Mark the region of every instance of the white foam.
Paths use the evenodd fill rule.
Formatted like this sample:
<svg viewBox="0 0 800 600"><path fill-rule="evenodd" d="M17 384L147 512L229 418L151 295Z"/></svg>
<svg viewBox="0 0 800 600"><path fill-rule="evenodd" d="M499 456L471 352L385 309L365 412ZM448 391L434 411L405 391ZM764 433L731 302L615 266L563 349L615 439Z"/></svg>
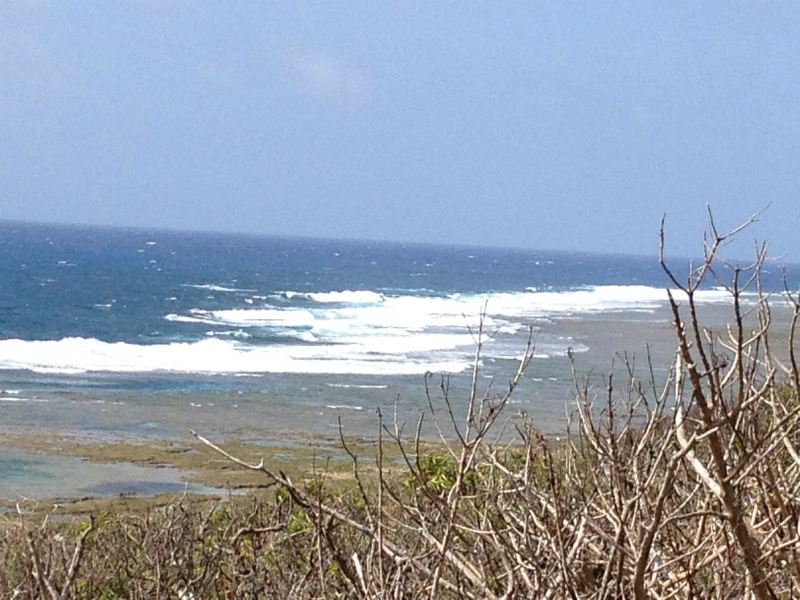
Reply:
<svg viewBox="0 0 800 600"><path fill-rule="evenodd" d="M164 316L165 320L176 322L193 323L212 324L216 324L216 322L212 320L205 318L192 316L173 314L168 314Z"/></svg>
<svg viewBox="0 0 800 600"><path fill-rule="evenodd" d="M325 303L339 303L362 304L368 304L379 303L384 300L384 295L371 291L356 291L346 290L340 292L312 293L307 295L316 302Z"/></svg>
<svg viewBox="0 0 800 600"><path fill-rule="evenodd" d="M343 388L369 389L386 389L389 387L386 385L367 385L347 384L343 384L330 383L326 384L328 387Z"/></svg>
<svg viewBox="0 0 800 600"><path fill-rule="evenodd" d="M258 290L236 288L215 284L182 284L181 287L186 287L201 290L223 292L233 292L250 293L255 292Z"/></svg>
<svg viewBox="0 0 800 600"><path fill-rule="evenodd" d="M282 355L272 358L270 366L240 367L244 372L289 371L306 370L310 372L420 372L419 365L426 364L430 370L460 371L466 366L473 351L482 311L486 310L483 320L484 341L490 343L484 350L488 359L493 356L490 336L512 336L537 320L608 312L637 311L652 312L666 305L666 290L643 286L599 286L563 292L530 289L522 292L484 295L454 294L447 296L384 295L368 291L353 291L305 294L298 292L282 292L283 299L311 300L315 304L304 303L286 307L282 299L273 307L210 311L197 308L181 315L171 314L164 317L170 320L209 324L213 333L228 327L250 332L255 328L266 329L268 334L303 341L303 346L281 346ZM576 351L587 350L567 340L540 346L537 358L564 355L570 345ZM698 291L697 300L703 302L720 302L728 297L723 290ZM499 349L495 357L509 358L510 347ZM255 353L266 351L261 347L249 349ZM442 363L446 366L438 370L434 365Z"/></svg>
<svg viewBox="0 0 800 600"><path fill-rule="evenodd" d="M310 311L293 309L286 310L276 309L230 309L232 310L208 311L194 310L190 311L194 318L206 319L205 322L218 323L240 326L274 326L294 328L301 327L311 327L315 321L315 316Z"/></svg>
<svg viewBox="0 0 800 600"><path fill-rule="evenodd" d="M252 337L252 335L246 332L241 330L236 330L232 331L207 331L204 335L211 337L233 337L241 339L246 339Z"/></svg>
<svg viewBox="0 0 800 600"><path fill-rule="evenodd" d="M273 306L214 311L196 308L181 314L166 314L167 321L207 324L206 339L194 342L151 345L102 342L96 339L70 338L48 341L0 340L0 368L54 373L109 372L145 372L216 373L236 375L258 375L272 373L385 374L419 374L427 372L461 372L471 367L481 311L486 310L483 320L484 358L512 358L513 335L541 319L560 318L607 312L639 311L652 312L667 305L666 290L643 286L600 286L563 292L532 290L484 295L456 294L445 296L383 295L369 290L306 294L284 292L283 298L309 300L289 307L282 298ZM537 349L537 359L563 355L570 345L576 352L589 349L570 340L544 340ZM697 292L698 302L720 302L730 300L724 289ZM248 336L259 337L279 336L286 339L281 345L254 345L243 342ZM505 340L498 343L491 335Z"/></svg>
<svg viewBox="0 0 800 600"><path fill-rule="evenodd" d="M288 299L302 298L311 300L320 303L369 304L379 303L384 300L384 296L377 292L366 290L345 290L343 291L319 292L308 293L289 291L284 291L279 293L284 297Z"/></svg>
<svg viewBox="0 0 800 600"><path fill-rule="evenodd" d="M653 312L667 304L668 298L666 289L632 285L627 286L608 285L561 292L536 290L532 288L523 293L500 293L492 295L488 303L489 314L516 317L542 318L572 315L630 311L639 312ZM723 290L700 290L695 293L695 300L700 303L724 303L730 301L730 294ZM681 291L673 291L674 297L680 301L683 295Z"/></svg>
<svg viewBox="0 0 800 600"><path fill-rule="evenodd" d="M308 343L313 343L319 341L315 335L309 331L288 331L284 332L278 332L278 336L296 339Z"/></svg>
<svg viewBox="0 0 800 600"><path fill-rule="evenodd" d="M50 401L46 399L36 398L18 397L0 397L0 402L13 403L30 403L28 402L37 403L47 403Z"/></svg>
<svg viewBox="0 0 800 600"><path fill-rule="evenodd" d="M65 338L55 341L0 340L0 369L26 369L38 372L55 373L116 372L167 372L215 374L311 373L379 375L384 374L406 375L424 373L428 370L453 373L462 371L470 365L468 360L443 360L431 363L427 360L415 359L394 353L383 354L371 352L358 345L253 346L212 338L190 343L178 343L151 345L139 345L120 342L108 343L94 339L78 338Z"/></svg>

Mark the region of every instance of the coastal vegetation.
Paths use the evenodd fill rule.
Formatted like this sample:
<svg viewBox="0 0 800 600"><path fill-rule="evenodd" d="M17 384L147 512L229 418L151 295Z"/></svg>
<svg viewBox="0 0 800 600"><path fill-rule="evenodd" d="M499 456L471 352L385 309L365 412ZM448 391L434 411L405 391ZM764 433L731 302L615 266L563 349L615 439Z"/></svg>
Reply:
<svg viewBox="0 0 800 600"><path fill-rule="evenodd" d="M800 593L800 384L795 349L800 297L787 288L776 293L762 288L760 276L767 259L766 246L757 246L753 261L745 267L727 263L719 248L741 229L718 233L711 215L703 259L682 278L664 259L662 226L661 262L672 289L668 297L676 344L675 361L663 378L649 361L622 356L600 387L575 369L575 402L563 435L557 439L541 434L527 415L507 416L504 411L532 356L531 344L523 353L518 371L502 389L481 386L481 348L488 333L478 329L472 383L467 398L454 398L446 378L426 377L431 410L409 429L390 415L379 415L374 446L356 448L342 433L340 446L349 458L349 477L318 464L309 476L299 476L215 444L197 432L196 440L269 486L262 494L213 504L184 498L147 510L106 512L68 521L7 516L0 541L0 596L18 598L682 598L794 598ZM706 328L694 293L709 282L726 289L730 298L730 325L720 332ZM420 434L423 419L432 419L440 437L437 445L424 444ZM789 320L779 332L772 324L780 303ZM435 410L438 395L446 409Z"/></svg>

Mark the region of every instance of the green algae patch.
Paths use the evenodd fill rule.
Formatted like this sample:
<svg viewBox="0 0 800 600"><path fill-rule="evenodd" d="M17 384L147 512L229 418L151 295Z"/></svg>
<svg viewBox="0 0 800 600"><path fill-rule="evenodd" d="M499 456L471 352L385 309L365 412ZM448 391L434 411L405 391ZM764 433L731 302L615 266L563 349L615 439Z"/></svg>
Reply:
<svg viewBox="0 0 800 600"><path fill-rule="evenodd" d="M97 478L93 483L82 488L82 492L65 497L58 490L58 482L53 483L49 499L24 500L21 505L38 513L45 512L57 505L60 513L90 514L112 501L122 509L131 506L151 507L172 501L183 494L200 489L205 496L220 497L246 492L272 492L272 482L264 473L243 468L193 438L182 441L154 441L124 440L100 441L64 436L13 434L0 434L0 446L27 452L44 462L49 460L78 459L83 470L97 464ZM248 464L257 465L263 461L264 466L275 472L280 472L299 482L323 475L334 486L349 486L353 481L353 464L337 438L317 439L317 446L295 441L284 444L262 441L254 436L245 441L233 440L219 442L219 447ZM359 457L359 470L366 478L375 473L376 444L360 438L345 438L347 448ZM109 465L146 467L147 471L138 473L139 480L121 477L110 481L101 465ZM155 469L175 470L175 482L151 481L146 476ZM384 448L384 464L399 464L400 452L388 446ZM0 499L0 507L17 512L20 498Z"/></svg>

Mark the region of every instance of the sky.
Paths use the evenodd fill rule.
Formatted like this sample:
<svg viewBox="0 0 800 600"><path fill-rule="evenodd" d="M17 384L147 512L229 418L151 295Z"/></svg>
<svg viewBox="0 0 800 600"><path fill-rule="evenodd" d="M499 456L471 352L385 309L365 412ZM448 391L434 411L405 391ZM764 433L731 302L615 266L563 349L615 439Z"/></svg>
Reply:
<svg viewBox="0 0 800 600"><path fill-rule="evenodd" d="M731 251L749 251L754 239L769 241L772 253L800 263L800 3L784 1L520 2L435 1L304 2L156 0L3 0L0 4L0 219L544 249L656 254L660 219L666 213L667 253L688 254L701 249L708 203L720 229L731 228L758 211L765 211Z"/></svg>

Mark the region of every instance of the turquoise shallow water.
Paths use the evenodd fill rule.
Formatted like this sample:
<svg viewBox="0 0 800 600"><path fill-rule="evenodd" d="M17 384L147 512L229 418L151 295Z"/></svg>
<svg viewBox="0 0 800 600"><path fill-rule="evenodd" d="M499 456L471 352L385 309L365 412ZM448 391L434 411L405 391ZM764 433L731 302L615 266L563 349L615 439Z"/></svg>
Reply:
<svg viewBox="0 0 800 600"><path fill-rule="evenodd" d="M22 502L25 508L29 502L44 498L58 498L71 499L89 497L115 497L121 494L133 494L148 496L164 493L174 493L178 495L185 491L201 493L219 493L224 491L204 486L184 483L180 480L184 473L176 469L137 466L129 463L103 464L90 463L80 459L26 451L14 448L0 447L0 499Z"/></svg>

